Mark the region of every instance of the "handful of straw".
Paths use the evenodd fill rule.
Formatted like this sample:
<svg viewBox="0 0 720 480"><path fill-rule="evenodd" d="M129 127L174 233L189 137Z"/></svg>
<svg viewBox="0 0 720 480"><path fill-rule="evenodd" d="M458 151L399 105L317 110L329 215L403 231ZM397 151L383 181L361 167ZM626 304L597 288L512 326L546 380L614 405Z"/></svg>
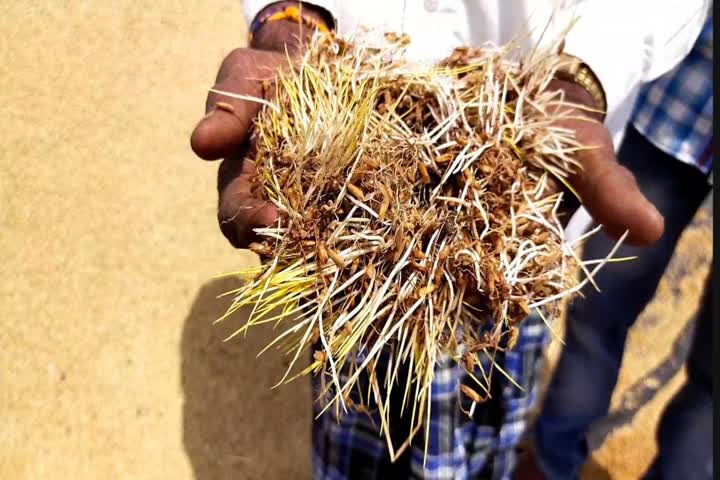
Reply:
<svg viewBox="0 0 720 480"><path fill-rule="evenodd" d="M403 410L412 416L411 438L430 414L428 398L436 362L449 358L464 366L476 386L460 388L472 401L472 407L488 398L491 371L476 372L481 362L493 359L496 352L514 347L519 323L536 308L540 315L555 315L560 301L579 290L592 277L566 240L558 215L562 195L551 190L551 178L563 182L578 166L572 156L580 148L571 131L555 125L571 113L558 92L546 89L561 59L554 51L537 52L518 63L510 60L512 48L457 48L451 56L430 69L411 64L402 57L409 40L388 34L380 47L318 34L300 61L278 76L275 96L256 121L254 160L258 170L256 194L277 206L279 223L256 231L263 240L250 246L264 261L262 266L242 272L249 282L233 292L234 301L223 319L245 306L254 306L248 320L233 336L259 324L273 323L280 333L268 347L278 346L292 358L280 384L309 372L323 377L321 397L325 408L377 408L392 457L399 455L390 442L388 418L390 394L395 387L403 389ZM312 364L296 368L299 359L312 354ZM586 269L588 280L576 281L577 268ZM398 375L401 365L410 372L406 379Z"/></svg>

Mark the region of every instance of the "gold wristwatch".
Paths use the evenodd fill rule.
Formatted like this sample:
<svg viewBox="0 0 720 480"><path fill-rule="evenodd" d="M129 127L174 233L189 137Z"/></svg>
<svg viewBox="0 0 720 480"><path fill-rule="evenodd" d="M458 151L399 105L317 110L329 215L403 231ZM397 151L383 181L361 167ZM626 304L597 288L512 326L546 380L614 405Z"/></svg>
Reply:
<svg viewBox="0 0 720 480"><path fill-rule="evenodd" d="M598 78L588 65L583 62L578 58L568 54L561 53L562 62L556 73L556 77L560 80L570 81L580 86L588 92L593 99L597 109L602 115L604 120L607 108L607 99L603 88Z"/></svg>

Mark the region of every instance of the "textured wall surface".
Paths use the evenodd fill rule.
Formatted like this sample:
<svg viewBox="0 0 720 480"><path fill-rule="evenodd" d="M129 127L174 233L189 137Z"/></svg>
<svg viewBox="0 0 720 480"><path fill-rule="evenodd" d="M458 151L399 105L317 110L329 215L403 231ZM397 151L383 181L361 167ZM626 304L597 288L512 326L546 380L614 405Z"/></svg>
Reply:
<svg viewBox="0 0 720 480"><path fill-rule="evenodd" d="M256 362L255 354L272 333L254 332L243 342L221 343L232 324L209 326L227 304L214 298L234 285L230 280L212 280L213 275L245 266L252 258L227 246L215 227L214 165L193 158L187 138L203 107L205 93L225 52L244 42L245 32L238 0L122 0L108 1L5 2L0 20L0 107L4 126L0 139L0 446L0 479L108 478L171 479L243 479L308 478L309 465L310 392L306 381L270 391L283 369L282 359L271 354ZM691 313L702 277L684 273L680 291L664 283L665 306L654 307L655 320L634 333L622 386L632 387L664 360ZM650 398L598 451L597 462L626 479L653 454L653 423L679 378ZM694 255L701 270L709 255L710 237L706 227L698 227L685 253ZM624 401L620 390L616 405Z"/></svg>
<svg viewBox="0 0 720 480"><path fill-rule="evenodd" d="M0 17L0 99L4 128L0 140L0 273L0 366L0 479L101 478L184 479L271 478L298 478L310 471L306 446L309 440L310 400L308 384L270 391L284 365L272 354L259 363L253 357L269 336L251 335L245 343L221 344L224 330L209 326L227 304L215 297L233 285L226 281L211 281L214 275L242 267L253 257L233 250L218 233L215 217L215 165L197 160L189 149L189 133L203 112L205 89L212 84L218 64L229 49L244 42L245 32L239 1L178 0L91 2L7 2Z"/></svg>

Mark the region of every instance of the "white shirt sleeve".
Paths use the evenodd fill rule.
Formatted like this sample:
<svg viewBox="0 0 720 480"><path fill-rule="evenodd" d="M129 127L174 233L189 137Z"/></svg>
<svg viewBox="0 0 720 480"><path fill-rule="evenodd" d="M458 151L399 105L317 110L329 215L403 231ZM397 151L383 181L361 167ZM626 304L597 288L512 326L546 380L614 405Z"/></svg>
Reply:
<svg viewBox="0 0 720 480"><path fill-rule="evenodd" d="M335 17L340 34L347 34L358 26L377 27L409 33L418 53L438 59L459 44L480 45L485 42L503 43L531 32L529 40L536 42L553 40L576 19L566 38L565 51L585 61L599 78L606 93L608 106L606 124L617 147L620 142L641 84L653 80L674 67L688 54L700 32L713 0L441 0L406 2L386 0L312 0L306 3L324 8ZM248 22L274 0L244 0L244 11Z"/></svg>
<svg viewBox="0 0 720 480"><path fill-rule="evenodd" d="M638 85L655 79L676 66L690 51L701 30L712 2L708 0L580 0L571 8L566 9L557 19L567 25L570 18L575 14L577 22L567 36L565 51L583 60L595 72L602 84L607 97L609 115L619 108L628 96Z"/></svg>

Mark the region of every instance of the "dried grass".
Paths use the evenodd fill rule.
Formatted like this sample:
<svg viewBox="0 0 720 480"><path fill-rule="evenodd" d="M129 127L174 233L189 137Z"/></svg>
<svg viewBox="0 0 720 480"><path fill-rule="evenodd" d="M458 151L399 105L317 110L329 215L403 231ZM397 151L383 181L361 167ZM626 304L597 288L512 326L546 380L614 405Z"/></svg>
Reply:
<svg viewBox="0 0 720 480"><path fill-rule="evenodd" d="M282 329L270 346L282 348L292 359L281 384L307 373L322 375L324 408L379 408L382 430L394 459L410 441L397 449L390 442L388 410L391 390L403 388L403 411L412 417L411 438L430 415L429 398L435 363L449 357L465 367L477 387L461 386L461 392L472 400L472 407L488 398L493 369L505 373L493 360L496 352L512 348L518 334L518 324L536 308L543 318L556 316L559 302L576 293L608 259L594 263L592 273L581 263L572 244L565 239L558 213L563 195L553 192L550 179L564 181L577 166L574 155L580 147L571 131L555 126L577 110L564 108L561 94L546 88L561 60L556 53L561 41L546 51L536 51L519 63L510 60L514 47L459 48L448 58L430 69L403 61L407 38L388 34L382 47L372 47L360 37L350 41L318 34L304 57L277 78L276 95L256 120L253 158L259 170L256 193L275 205L279 213L278 225L258 230L263 240L251 246L265 261L261 267L239 273L250 280L232 294L235 298L224 319L244 306L253 305L252 316L233 336L266 322ZM361 374L367 376L367 392L358 392L362 402L349 402L352 389L360 389ZM311 350L314 358L310 366L296 366L301 358ZM493 367L477 376L474 372L489 357ZM409 367L410 377L400 379L399 366ZM576 280L579 267L588 273L586 280ZM381 351L389 357L379 373Z"/></svg>

